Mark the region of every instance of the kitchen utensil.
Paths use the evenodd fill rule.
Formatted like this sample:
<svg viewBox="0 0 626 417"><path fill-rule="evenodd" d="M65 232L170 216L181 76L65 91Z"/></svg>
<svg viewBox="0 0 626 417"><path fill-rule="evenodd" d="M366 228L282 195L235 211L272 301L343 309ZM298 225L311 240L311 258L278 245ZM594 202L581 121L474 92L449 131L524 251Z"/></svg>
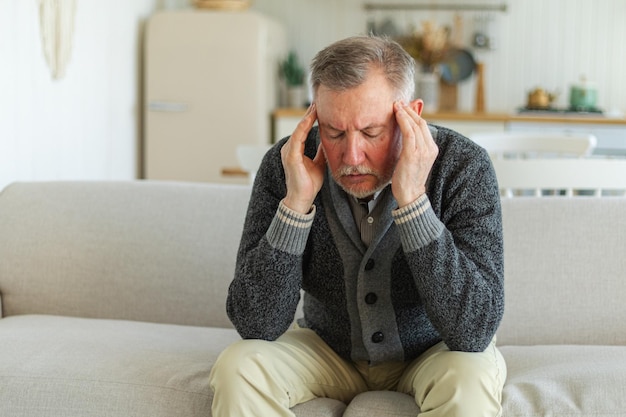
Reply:
<svg viewBox="0 0 626 417"><path fill-rule="evenodd" d="M555 93L551 93L547 91L542 88L536 88L528 93L527 108L532 109L548 109L559 94Z"/></svg>
<svg viewBox="0 0 626 417"><path fill-rule="evenodd" d="M477 78L476 85L475 108L476 113L485 113L485 98L484 75L484 63L480 62L476 64L476 70Z"/></svg>
<svg viewBox="0 0 626 417"><path fill-rule="evenodd" d="M480 49L493 49L493 44L489 27L490 23L493 19L492 15L487 13L479 13L474 19L474 32L472 42L473 47Z"/></svg>
<svg viewBox="0 0 626 417"><path fill-rule="evenodd" d="M570 89L570 109L578 111L587 111L596 109L597 99L597 89L590 83L588 83L585 77L581 77L581 82L577 85L572 85Z"/></svg>
<svg viewBox="0 0 626 417"><path fill-rule="evenodd" d="M441 63L440 68L442 81L449 84L455 84L470 77L476 68L476 63L472 54L468 50L460 48L454 48L447 53L445 58Z"/></svg>

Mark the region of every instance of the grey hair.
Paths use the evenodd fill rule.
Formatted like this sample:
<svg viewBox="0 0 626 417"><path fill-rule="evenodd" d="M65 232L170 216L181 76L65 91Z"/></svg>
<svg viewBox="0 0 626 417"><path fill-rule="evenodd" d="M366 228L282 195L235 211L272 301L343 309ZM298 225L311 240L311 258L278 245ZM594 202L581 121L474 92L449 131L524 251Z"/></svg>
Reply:
<svg viewBox="0 0 626 417"><path fill-rule="evenodd" d="M357 87L365 81L369 71L372 67L381 69L385 74L387 79L398 94L397 98L408 102L413 99L415 87L415 61L398 43L388 38L370 35L371 36L354 36L336 42L328 46L316 54L311 63L310 85L315 96L320 84L334 91L341 91Z"/></svg>

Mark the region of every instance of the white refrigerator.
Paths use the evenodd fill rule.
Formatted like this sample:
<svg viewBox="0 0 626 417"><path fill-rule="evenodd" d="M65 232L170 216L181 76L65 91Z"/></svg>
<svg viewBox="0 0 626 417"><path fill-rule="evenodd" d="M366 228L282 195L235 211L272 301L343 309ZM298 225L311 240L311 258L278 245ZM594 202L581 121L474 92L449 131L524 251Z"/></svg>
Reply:
<svg viewBox="0 0 626 417"><path fill-rule="evenodd" d="M223 173L238 166L236 151L238 145L267 144L271 142L271 113L278 106L279 86L279 64L286 54L285 30L281 25L267 17L252 11L190 10L160 12L154 15L147 22L144 47L144 110L143 177L147 179L232 183L243 183L249 180L244 177Z"/></svg>

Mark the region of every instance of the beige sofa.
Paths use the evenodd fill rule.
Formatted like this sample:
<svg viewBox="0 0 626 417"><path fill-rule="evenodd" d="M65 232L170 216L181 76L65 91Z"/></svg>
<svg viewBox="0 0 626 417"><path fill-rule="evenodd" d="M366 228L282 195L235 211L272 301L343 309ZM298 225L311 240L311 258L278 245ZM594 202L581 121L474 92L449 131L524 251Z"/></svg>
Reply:
<svg viewBox="0 0 626 417"><path fill-rule="evenodd" d="M219 351L238 338L224 312L225 295L234 270L234 260L249 193L249 187L137 181L133 182L58 182L13 184L0 193L0 285L2 317L0 321L0 416L168 416L210 416L211 393L206 378ZM518 198L503 201L507 310L497 339L510 368L503 399L504 417L559 416L626 417L626 198ZM322 398L295 407L296 416L416 416L418 411L411 397L391 392L372 392L359 396L348 405Z"/></svg>

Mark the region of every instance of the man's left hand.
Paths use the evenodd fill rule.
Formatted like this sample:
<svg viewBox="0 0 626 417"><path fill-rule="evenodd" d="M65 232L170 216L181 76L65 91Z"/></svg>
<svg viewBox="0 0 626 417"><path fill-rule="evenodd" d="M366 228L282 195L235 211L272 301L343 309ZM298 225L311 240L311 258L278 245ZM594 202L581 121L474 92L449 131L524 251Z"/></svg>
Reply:
<svg viewBox="0 0 626 417"><path fill-rule="evenodd" d="M399 101L394 103L394 110L396 118L402 137L402 149L392 179L392 192L400 207L407 206L426 192L426 182L438 153L438 148L432 136L425 120L420 117L422 101L417 99L409 105Z"/></svg>

